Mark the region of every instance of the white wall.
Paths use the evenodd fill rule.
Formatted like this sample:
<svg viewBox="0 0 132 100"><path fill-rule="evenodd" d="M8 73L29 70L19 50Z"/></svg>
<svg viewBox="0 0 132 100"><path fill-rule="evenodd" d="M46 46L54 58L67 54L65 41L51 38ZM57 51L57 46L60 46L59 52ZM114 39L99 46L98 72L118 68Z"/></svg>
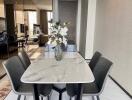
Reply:
<svg viewBox="0 0 132 100"><path fill-rule="evenodd" d="M85 57L86 53L85 55L86 45L86 41L87 27L87 18L88 14L87 16L88 12L88 0L81 0L81 16L80 14L81 18L80 29L80 42L79 51L81 55L85 58Z"/></svg>
<svg viewBox="0 0 132 100"><path fill-rule="evenodd" d="M112 60L114 64L111 72L111 76L130 93L132 94L132 53L132 0L97 0L97 6L96 21L95 36L94 51L98 50L98 51L102 52L103 55L109 59Z"/></svg>
<svg viewBox="0 0 132 100"><path fill-rule="evenodd" d="M79 44L80 40L80 29L81 19L81 15L80 17L81 13L81 0L78 0L78 4L77 15L77 19L76 32L76 39L77 51L79 51L79 50L80 42Z"/></svg>
<svg viewBox="0 0 132 100"><path fill-rule="evenodd" d="M61 1L59 0L59 20L61 23L65 22L69 22L70 24L68 26L68 40L74 40L72 41L76 42L76 25L77 11L77 1Z"/></svg>
<svg viewBox="0 0 132 100"><path fill-rule="evenodd" d="M93 51L94 37L95 27L95 23L96 9L96 0L89 0L88 5L88 14L87 23L87 27L86 42L85 55L85 59L91 59L91 58L93 55Z"/></svg>
<svg viewBox="0 0 132 100"><path fill-rule="evenodd" d="M16 12L15 16L16 18L15 19L18 29L18 35L17 33L18 37L24 34L22 32L21 34L20 28L20 24L24 24L24 12L22 11L16 11L15 14Z"/></svg>
<svg viewBox="0 0 132 100"><path fill-rule="evenodd" d="M24 24L24 12L22 11L16 11L16 23Z"/></svg>
<svg viewBox="0 0 132 100"><path fill-rule="evenodd" d="M53 20L55 21L59 21L59 9L58 5L59 1L57 0L53 0Z"/></svg>
<svg viewBox="0 0 132 100"><path fill-rule="evenodd" d="M85 59L91 59L92 55L93 55L93 45L94 45L94 31L95 31L96 0L89 0L87 1L88 4L85 4L86 2L82 1L82 3L84 3L84 4L78 4L78 8L79 10L78 10L78 23L77 23L77 47L79 49L79 51ZM80 5L81 5L82 7L81 7L81 10L80 10ZM80 0L78 3L81 3L80 1L82 0ZM81 11L81 13L79 13L79 11ZM82 13L83 12L85 11L85 13ZM84 6L87 6L87 7L84 7ZM79 26L80 28L78 28ZM85 21L84 18L85 18ZM88 14L86 15L86 14ZM82 21L80 22L80 21ZM84 8L83 7L84 7ZM79 15L80 14L80 15ZM84 24L85 24L85 25Z"/></svg>

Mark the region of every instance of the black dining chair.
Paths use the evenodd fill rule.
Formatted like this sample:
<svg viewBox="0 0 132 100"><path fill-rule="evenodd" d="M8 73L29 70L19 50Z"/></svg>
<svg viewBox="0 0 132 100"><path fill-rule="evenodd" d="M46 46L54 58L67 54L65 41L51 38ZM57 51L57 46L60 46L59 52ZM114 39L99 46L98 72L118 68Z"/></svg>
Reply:
<svg viewBox="0 0 132 100"><path fill-rule="evenodd" d="M67 42L66 51L69 52L76 52L77 50L77 45L76 47L75 41L71 40L68 40Z"/></svg>
<svg viewBox="0 0 132 100"><path fill-rule="evenodd" d="M23 74L25 70L21 61L18 56L15 56L11 58L4 62L3 61L3 65L11 82L12 88L15 94L16 93L18 96L17 100L20 100L21 99L21 95L24 95L26 99L26 96L33 95L32 92L33 92L33 88L32 84L26 84L21 82L20 79ZM52 85L46 84L48 85L38 85L38 92L40 95L41 96L41 100L43 100L43 96L48 98L48 100L49 100L49 97L51 93L52 89Z"/></svg>
<svg viewBox="0 0 132 100"><path fill-rule="evenodd" d="M40 93L41 99L42 100L43 100L43 97L47 97L47 100L50 100L50 98L52 91L51 93L53 86L52 88L52 84L45 84L43 85L39 85L37 86L38 90L39 95Z"/></svg>
<svg viewBox="0 0 132 100"><path fill-rule="evenodd" d="M23 64L24 69L26 70L31 63L30 58L29 58L27 53L26 53L24 49L22 49L18 54L18 56Z"/></svg>
<svg viewBox="0 0 132 100"><path fill-rule="evenodd" d="M83 90L83 95L85 95L92 96L93 100L95 95L97 98L97 100L100 100L99 96L102 92L103 91L107 76L112 64L112 62L107 59L103 57L100 57L100 58L95 67L93 71L94 77L95 77L95 81L91 83L87 83L82 85L82 90L83 88L82 92ZM67 92L67 93L70 97L70 99L74 96L76 96L78 91L75 87L74 89L75 85L74 87L75 84L69 84L66 86Z"/></svg>
<svg viewBox="0 0 132 100"><path fill-rule="evenodd" d="M42 84L40 85L38 85L38 91L41 96L41 99L42 100L43 98L42 99L43 96L47 96L48 98L48 100L49 100L49 96L51 96L48 94L50 94L52 89L52 85L50 84L45 84L47 85L43 84L45 85ZM30 58L29 58L27 53L26 53L24 49L22 49L21 52L18 53L18 56L23 64L24 69L26 70L29 66L31 63Z"/></svg>
<svg viewBox="0 0 132 100"><path fill-rule="evenodd" d="M15 56L2 63L10 80L11 82L12 89L18 96L17 100L20 100L21 99L21 95L24 95L26 99L26 96L32 95L33 87L32 85L22 83L20 80L20 79L23 74L25 70L24 71L23 65L20 60L17 56Z"/></svg>
<svg viewBox="0 0 132 100"><path fill-rule="evenodd" d="M91 68L92 72L97 63L99 59L102 55L100 52L96 51L93 56L89 63L89 67Z"/></svg>
<svg viewBox="0 0 132 100"><path fill-rule="evenodd" d="M91 59L89 63L89 66L93 73L94 68L96 65L98 61L102 55L100 52L96 51ZM72 97L76 95L75 94L77 93L77 89L78 85L76 84L68 84L67 86L66 84L67 90L68 92L69 90L68 95L69 93L70 97L71 95L70 100L71 98Z"/></svg>

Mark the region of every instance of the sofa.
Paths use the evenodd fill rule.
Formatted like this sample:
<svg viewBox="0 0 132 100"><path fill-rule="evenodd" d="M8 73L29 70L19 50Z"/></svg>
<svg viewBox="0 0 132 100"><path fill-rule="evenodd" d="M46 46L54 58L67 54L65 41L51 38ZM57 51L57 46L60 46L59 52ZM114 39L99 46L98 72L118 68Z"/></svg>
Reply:
<svg viewBox="0 0 132 100"><path fill-rule="evenodd" d="M48 41L48 35L46 35L40 34L38 37L38 43L40 47L43 46L45 46Z"/></svg>
<svg viewBox="0 0 132 100"><path fill-rule="evenodd" d="M12 54L10 53L17 52L18 51L18 47L17 36L15 35L8 35L6 34L6 37L7 38L3 38L3 40L1 39L0 42L0 58L2 58L7 57L5 56ZM4 33L0 33L0 38L1 38L3 37L2 36L4 37L5 36L5 35L3 35Z"/></svg>

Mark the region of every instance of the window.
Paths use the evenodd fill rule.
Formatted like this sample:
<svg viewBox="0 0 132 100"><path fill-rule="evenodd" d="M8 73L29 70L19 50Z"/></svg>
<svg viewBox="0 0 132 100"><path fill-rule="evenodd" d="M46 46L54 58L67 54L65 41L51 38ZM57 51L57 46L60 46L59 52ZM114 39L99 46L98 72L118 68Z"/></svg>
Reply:
<svg viewBox="0 0 132 100"><path fill-rule="evenodd" d="M33 36L33 25L36 24L37 24L37 12L35 11L28 11L28 15L29 27L29 36Z"/></svg>
<svg viewBox="0 0 132 100"><path fill-rule="evenodd" d="M49 28L51 27L51 23L48 22L51 21L53 18L53 13L49 11L47 13L48 25L48 34L50 34Z"/></svg>

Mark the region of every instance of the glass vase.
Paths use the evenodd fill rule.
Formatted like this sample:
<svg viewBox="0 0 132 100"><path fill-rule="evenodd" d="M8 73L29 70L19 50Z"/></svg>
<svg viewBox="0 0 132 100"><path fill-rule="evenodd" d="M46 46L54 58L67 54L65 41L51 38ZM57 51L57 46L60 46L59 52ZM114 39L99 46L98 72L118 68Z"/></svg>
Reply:
<svg viewBox="0 0 132 100"><path fill-rule="evenodd" d="M55 46L55 59L58 61L62 60L63 52L61 46L61 44L59 44Z"/></svg>

